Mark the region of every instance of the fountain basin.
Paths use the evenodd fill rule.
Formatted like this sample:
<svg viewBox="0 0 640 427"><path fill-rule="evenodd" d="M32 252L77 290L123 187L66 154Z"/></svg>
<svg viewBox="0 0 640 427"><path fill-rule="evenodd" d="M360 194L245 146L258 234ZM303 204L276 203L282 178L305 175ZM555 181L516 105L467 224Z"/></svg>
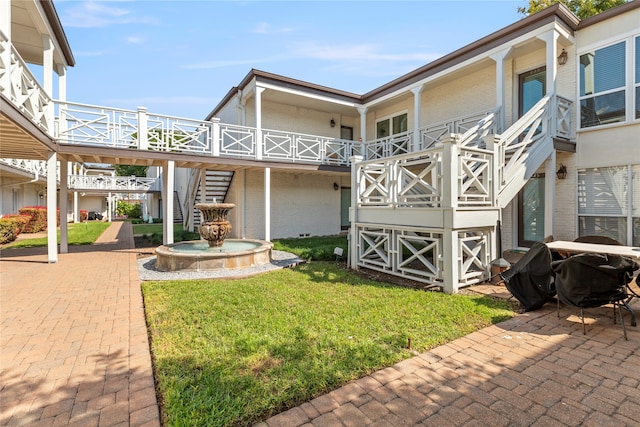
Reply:
<svg viewBox="0 0 640 427"><path fill-rule="evenodd" d="M272 243L260 240L236 239L226 239L221 247L209 247L208 241L200 241L182 242L156 247L156 269L163 272L178 271L210 271L224 269L231 269L248 268L271 263L271 257Z"/></svg>

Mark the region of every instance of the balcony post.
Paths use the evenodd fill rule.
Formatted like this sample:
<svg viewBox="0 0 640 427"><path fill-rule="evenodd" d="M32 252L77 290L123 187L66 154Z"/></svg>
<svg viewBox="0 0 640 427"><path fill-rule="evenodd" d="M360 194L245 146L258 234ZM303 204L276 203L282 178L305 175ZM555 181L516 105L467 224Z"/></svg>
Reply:
<svg viewBox="0 0 640 427"><path fill-rule="evenodd" d="M138 107L137 111L138 117L138 150L149 150L148 135L148 122L147 107Z"/></svg>
<svg viewBox="0 0 640 427"><path fill-rule="evenodd" d="M458 205L458 185L459 171L458 165L460 136L457 134L450 134L441 138L443 145L442 170L443 177L442 202L443 207L448 208L456 208Z"/></svg>
<svg viewBox="0 0 640 427"><path fill-rule="evenodd" d="M419 128L420 130L421 108L421 94L424 88L424 84L419 87L413 88L411 90L414 96L414 120L412 143L411 151L415 152L423 148L422 147Z"/></svg>
<svg viewBox="0 0 640 427"><path fill-rule="evenodd" d="M349 229L348 239L349 261L351 269L357 269L358 261L357 238L357 231L358 211L360 188L359 189L360 181L358 165L364 158L361 156L350 156L351 174L351 201L349 211L350 231Z"/></svg>
<svg viewBox="0 0 640 427"><path fill-rule="evenodd" d="M492 152L491 169L490 175L491 183L491 193L492 206L498 206L498 196L501 183L500 172L499 144L495 143L497 139L495 135L488 135L484 137L484 142L487 150Z"/></svg>
<svg viewBox="0 0 640 427"><path fill-rule="evenodd" d="M55 47L51 39L48 35L42 35L43 49L43 87L46 95L49 97L53 97L53 89L54 51ZM44 113L48 131L53 134L54 112L53 105L47 105Z"/></svg>
<svg viewBox="0 0 640 427"><path fill-rule="evenodd" d="M220 118L212 118L210 126L211 132L211 151L213 157L220 157Z"/></svg>
<svg viewBox="0 0 640 427"><path fill-rule="evenodd" d="M255 87L255 95L256 133L256 160L262 160L263 148L262 118L262 94L266 89L262 87Z"/></svg>
<svg viewBox="0 0 640 427"><path fill-rule="evenodd" d="M60 174L59 183L59 202L60 210L59 208L60 224L60 253L68 253L68 222L67 218L68 210L68 169L69 164L66 160L62 159L59 164L59 170Z"/></svg>
<svg viewBox="0 0 640 427"><path fill-rule="evenodd" d="M174 206L174 200L173 198L174 194L175 172L175 160L168 160L163 165L162 178L163 190L162 188L163 200L163 244L173 244L174 242L173 212Z"/></svg>

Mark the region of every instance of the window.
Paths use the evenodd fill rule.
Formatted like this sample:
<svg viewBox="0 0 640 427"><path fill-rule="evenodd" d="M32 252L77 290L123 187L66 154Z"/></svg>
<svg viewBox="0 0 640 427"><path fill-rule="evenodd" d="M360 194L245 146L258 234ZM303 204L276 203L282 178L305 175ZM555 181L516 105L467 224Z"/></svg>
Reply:
<svg viewBox="0 0 640 427"><path fill-rule="evenodd" d="M408 131L408 117L407 113L405 113L400 115L378 121L376 124L376 138L384 138L388 136Z"/></svg>
<svg viewBox="0 0 640 427"><path fill-rule="evenodd" d="M623 244L636 246L640 246L640 165L599 168L578 170L578 202L579 236L594 235L607 236L615 239Z"/></svg>
<svg viewBox="0 0 640 427"><path fill-rule="evenodd" d="M640 36L635 38L635 118L640 120Z"/></svg>
<svg viewBox="0 0 640 427"><path fill-rule="evenodd" d="M581 127L583 128L624 121L626 121L625 98L626 75L625 70L625 56L626 42L622 42L589 52L580 56L580 89Z"/></svg>

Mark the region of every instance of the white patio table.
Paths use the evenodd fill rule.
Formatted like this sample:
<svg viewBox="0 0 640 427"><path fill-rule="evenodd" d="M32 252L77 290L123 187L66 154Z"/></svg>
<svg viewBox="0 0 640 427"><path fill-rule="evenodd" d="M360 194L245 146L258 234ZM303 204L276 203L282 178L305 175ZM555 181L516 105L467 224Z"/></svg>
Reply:
<svg viewBox="0 0 640 427"><path fill-rule="evenodd" d="M598 253L616 255L628 257L636 261L640 260L640 247L612 245L585 243L569 241L554 241L545 244L551 250L575 253Z"/></svg>

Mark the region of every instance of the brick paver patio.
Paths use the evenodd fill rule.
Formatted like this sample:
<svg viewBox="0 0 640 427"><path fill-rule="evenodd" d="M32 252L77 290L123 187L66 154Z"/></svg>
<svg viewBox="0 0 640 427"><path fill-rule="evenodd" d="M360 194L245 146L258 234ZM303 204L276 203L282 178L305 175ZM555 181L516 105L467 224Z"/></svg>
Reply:
<svg viewBox="0 0 640 427"><path fill-rule="evenodd" d="M131 224L115 221L93 246L71 247L68 254L60 254L56 264L47 264L46 248L3 250L0 254L1 315L0 394L0 425L59 426L69 425L88 426L160 426L139 278Z"/></svg>
<svg viewBox="0 0 640 427"><path fill-rule="evenodd" d="M589 309L585 336L576 310L564 307L558 320L553 303L541 310L520 315L502 324L491 326L361 379L262 422L258 427L319 426L637 426L640 419L640 327L630 327L627 315L628 342L623 339L621 326L613 324L611 308ZM47 264L46 249L0 251L1 318L0 399L0 425L42 426L160 426L132 233L129 223L114 223L94 246L69 248L71 253L60 255L58 264ZM473 290L505 297L510 295L500 286L477 286ZM640 303L635 300L635 309L640 312Z"/></svg>

